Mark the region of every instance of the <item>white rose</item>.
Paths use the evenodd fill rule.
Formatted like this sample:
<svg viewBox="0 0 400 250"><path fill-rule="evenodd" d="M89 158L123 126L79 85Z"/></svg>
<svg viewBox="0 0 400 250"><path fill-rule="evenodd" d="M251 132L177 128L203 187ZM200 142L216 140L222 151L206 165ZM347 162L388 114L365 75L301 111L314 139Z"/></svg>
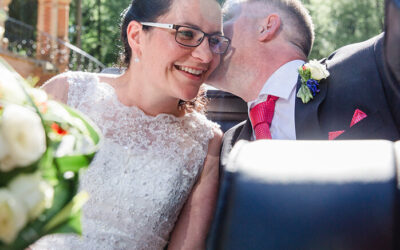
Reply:
<svg viewBox="0 0 400 250"><path fill-rule="evenodd" d="M0 37L4 37L3 36L5 32L5 30L3 26L0 26ZM1 20L1 16L0 18Z"/></svg>
<svg viewBox="0 0 400 250"><path fill-rule="evenodd" d="M1 159L0 160L0 171L3 172L7 172L13 170L17 164L15 162L11 157L10 155L4 155L6 156Z"/></svg>
<svg viewBox="0 0 400 250"><path fill-rule="evenodd" d="M46 92L40 89L36 88L30 88L29 87L28 92L31 97L35 102L36 103L43 103L48 101L48 97Z"/></svg>
<svg viewBox="0 0 400 250"><path fill-rule="evenodd" d="M3 136L8 147L9 154L0 162L0 170L7 171L11 170L16 166L24 167L38 160L46 150L46 141L45 132L39 116L34 112L24 107L12 104L5 107L2 119L2 123L0 126L0 132Z"/></svg>
<svg viewBox="0 0 400 250"><path fill-rule="evenodd" d="M60 121L64 121L68 123L72 124L73 120L74 119L66 109L59 103L55 101L51 100L50 99L47 103L47 105L49 112L46 114L44 114L48 121L49 120Z"/></svg>
<svg viewBox="0 0 400 250"><path fill-rule="evenodd" d="M12 243L16 238L20 230L24 227L27 222L27 216L25 208L23 204L6 189L0 189L0 240L7 244Z"/></svg>
<svg viewBox="0 0 400 250"><path fill-rule="evenodd" d="M55 157L62 157L68 155L72 155L74 152L74 148L76 140L74 136L70 135L64 135L55 153Z"/></svg>
<svg viewBox="0 0 400 250"><path fill-rule="evenodd" d="M37 218L44 210L51 207L53 202L54 191L53 187L46 182L42 179L39 173L21 175L12 180L8 187L9 187L10 192L14 194L25 206L27 208L29 220L33 220Z"/></svg>
<svg viewBox="0 0 400 250"><path fill-rule="evenodd" d="M311 78L319 81L319 80L327 78L330 75L325 66L326 65L323 65L316 60L311 60L309 63L305 64L305 66L308 70L309 68L311 73Z"/></svg>
<svg viewBox="0 0 400 250"><path fill-rule="evenodd" d="M7 12L3 9L0 9L0 22L3 22L7 20L8 16Z"/></svg>
<svg viewBox="0 0 400 250"><path fill-rule="evenodd" d="M27 97L20 84L17 80L14 74L4 67L0 67L0 98L4 101L22 105L26 102L27 98Z"/></svg>

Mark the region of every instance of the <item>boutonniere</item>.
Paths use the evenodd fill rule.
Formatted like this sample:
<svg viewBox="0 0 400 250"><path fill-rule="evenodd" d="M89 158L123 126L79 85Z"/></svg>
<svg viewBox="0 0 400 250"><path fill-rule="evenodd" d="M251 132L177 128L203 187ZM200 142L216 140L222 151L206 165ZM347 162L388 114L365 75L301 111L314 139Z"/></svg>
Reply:
<svg viewBox="0 0 400 250"><path fill-rule="evenodd" d="M330 75L326 68L326 66L320 63L317 60L313 60L300 67L298 71L301 77L301 81L302 83L300 88L296 96L301 99L303 103L308 103L312 99L313 99L316 94L320 92L319 85L319 81L326 78Z"/></svg>

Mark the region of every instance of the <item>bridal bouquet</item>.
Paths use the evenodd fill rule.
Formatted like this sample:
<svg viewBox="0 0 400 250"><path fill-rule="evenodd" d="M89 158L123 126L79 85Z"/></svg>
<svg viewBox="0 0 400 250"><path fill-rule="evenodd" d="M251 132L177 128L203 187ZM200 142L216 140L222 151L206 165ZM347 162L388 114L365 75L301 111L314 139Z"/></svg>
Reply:
<svg viewBox="0 0 400 250"><path fill-rule="evenodd" d="M84 192L78 193L78 184L80 171L88 166L99 146L101 139L100 133L94 124L78 112L64 105L49 99L44 91L30 87L4 60L0 58L0 249L24 249L44 235L54 233L80 233L80 209L88 198L88 194Z"/></svg>

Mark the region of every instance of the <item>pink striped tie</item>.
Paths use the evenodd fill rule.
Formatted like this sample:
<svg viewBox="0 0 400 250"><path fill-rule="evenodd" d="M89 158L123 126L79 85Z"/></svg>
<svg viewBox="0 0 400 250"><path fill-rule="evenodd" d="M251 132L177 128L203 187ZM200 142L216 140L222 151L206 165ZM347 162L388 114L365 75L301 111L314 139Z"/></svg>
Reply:
<svg viewBox="0 0 400 250"><path fill-rule="evenodd" d="M279 97L269 95L266 101L258 104L250 110L250 118L255 132L256 140L261 139L272 139L271 137L270 128L271 124L274 114L275 104Z"/></svg>

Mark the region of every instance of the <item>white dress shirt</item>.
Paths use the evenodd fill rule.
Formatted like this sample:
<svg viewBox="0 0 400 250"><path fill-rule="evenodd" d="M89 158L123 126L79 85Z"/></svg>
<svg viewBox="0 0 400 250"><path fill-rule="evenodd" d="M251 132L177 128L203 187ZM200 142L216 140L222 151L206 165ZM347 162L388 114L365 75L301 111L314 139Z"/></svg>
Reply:
<svg viewBox="0 0 400 250"><path fill-rule="evenodd" d="M296 87L299 75L298 70L305 62L301 60L295 60L285 64L272 74L270 78L267 80L259 94L257 99L248 102L248 111L256 105L267 100L268 95L273 95L279 97L275 105L275 110L270 130L272 139L279 139L296 140L295 122L295 109ZM255 138L254 129L253 131L253 141Z"/></svg>

